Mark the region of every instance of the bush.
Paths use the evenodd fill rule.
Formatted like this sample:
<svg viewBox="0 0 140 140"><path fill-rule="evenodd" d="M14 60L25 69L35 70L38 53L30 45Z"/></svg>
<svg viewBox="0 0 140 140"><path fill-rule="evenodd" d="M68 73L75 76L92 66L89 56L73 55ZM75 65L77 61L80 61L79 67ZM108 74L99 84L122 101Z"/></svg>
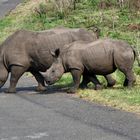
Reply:
<svg viewBox="0 0 140 140"><path fill-rule="evenodd" d="M86 0L96 9L107 9L111 7L112 7L127 8L131 10L133 9L140 10L140 0Z"/></svg>
<svg viewBox="0 0 140 140"><path fill-rule="evenodd" d="M42 3L40 3L39 6L34 9L36 17L37 15L40 22L42 25L43 29L45 29L44 25L47 19L47 8L46 4Z"/></svg>
<svg viewBox="0 0 140 140"><path fill-rule="evenodd" d="M80 2L76 0L51 0L52 5L53 4L55 12L56 12L58 17L61 19L64 19L62 18L67 17L71 10L75 10L76 8L76 2Z"/></svg>

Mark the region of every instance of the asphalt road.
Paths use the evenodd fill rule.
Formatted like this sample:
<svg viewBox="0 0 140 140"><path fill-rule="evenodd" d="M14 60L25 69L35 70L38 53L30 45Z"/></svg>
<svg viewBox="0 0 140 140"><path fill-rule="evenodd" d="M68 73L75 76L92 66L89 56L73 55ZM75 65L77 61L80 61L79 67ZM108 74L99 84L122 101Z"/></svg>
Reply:
<svg viewBox="0 0 140 140"><path fill-rule="evenodd" d="M30 140L34 139L41 140L140 140L140 116L130 113L125 112L108 107L102 106L98 104L88 102L71 96L66 94L64 88L58 88L56 91L56 87L49 87L47 92L42 93L38 93L34 91L35 86L36 82L33 77L29 77L23 76L20 80L18 84L17 94L6 94L3 92L7 87L9 83L7 82L5 86L0 90L0 140Z"/></svg>
<svg viewBox="0 0 140 140"><path fill-rule="evenodd" d="M16 5L23 1L24 0L0 0L0 18L2 18L12 10L12 9L16 7Z"/></svg>
<svg viewBox="0 0 140 140"><path fill-rule="evenodd" d="M41 93L34 92L34 88L36 84L34 78L30 77L23 76L20 80L18 84L17 94L5 94L3 91L8 87L9 83L7 82L4 87L0 91L0 140L62 140L140 140L140 116L134 114L121 111L111 108L92 103L87 102L80 99L74 98L70 95L67 95L64 91L66 90L59 88L57 91L55 87L49 87L47 92ZM7 6L8 11L3 9L6 9L6 2L1 2L4 0L0 0L0 17L1 17L17 4L18 0L9 0L8 8ZM5 5L5 8L2 7ZM14 2L14 4L11 3Z"/></svg>

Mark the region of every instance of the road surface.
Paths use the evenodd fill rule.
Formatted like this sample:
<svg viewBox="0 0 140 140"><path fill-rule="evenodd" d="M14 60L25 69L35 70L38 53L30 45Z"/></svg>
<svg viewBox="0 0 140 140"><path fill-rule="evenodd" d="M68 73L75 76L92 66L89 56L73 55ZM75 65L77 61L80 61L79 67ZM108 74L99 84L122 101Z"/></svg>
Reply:
<svg viewBox="0 0 140 140"><path fill-rule="evenodd" d="M47 92L42 93L38 93L34 91L34 89L36 82L33 77L29 77L23 76L20 80L18 84L17 94L5 94L3 91L8 87L9 83L7 82L4 87L0 91L0 140L140 140L140 116L130 113L125 112L108 107L102 106L98 104L94 103L90 103L86 101L80 99L74 98L70 95L67 95L62 89L56 90L55 87L49 87ZM0 17L2 17L20 1L18 0L10 0L8 1L4 0L0 0Z"/></svg>
<svg viewBox="0 0 140 140"><path fill-rule="evenodd" d="M34 91L35 86L36 82L33 77L29 77L23 76L20 80L18 84L18 90L17 94L6 94L3 92L7 87L9 83L7 82L5 86L1 89L0 94L0 140L30 140L34 139L41 140L140 140L140 116L130 113L125 112L108 107L102 106L98 104L94 103L90 103L86 101L72 97L71 95L67 95L60 87L57 91L55 87L50 87L46 92L42 93L38 93Z"/></svg>

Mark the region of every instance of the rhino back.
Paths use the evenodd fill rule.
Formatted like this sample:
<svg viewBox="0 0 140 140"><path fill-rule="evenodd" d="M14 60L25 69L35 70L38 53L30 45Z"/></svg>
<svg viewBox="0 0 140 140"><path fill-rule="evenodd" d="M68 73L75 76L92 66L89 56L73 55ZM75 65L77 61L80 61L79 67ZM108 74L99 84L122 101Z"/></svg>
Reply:
<svg viewBox="0 0 140 140"><path fill-rule="evenodd" d="M73 40L71 36L66 33L67 34L63 33L65 34L55 35L53 35L46 38L40 37L39 36L40 40L40 42L38 38L38 41L36 43L37 49L32 49L35 51L28 51L30 52L29 56L31 57L32 61L33 62L37 64L35 65L39 64L43 64L41 65L45 67L45 68L49 68L51 65L53 61L53 58L50 52L51 51L56 50L54 49L60 48L60 49L64 47L66 43L67 44L68 44L72 42Z"/></svg>
<svg viewBox="0 0 140 140"><path fill-rule="evenodd" d="M96 74L108 74L113 72L116 68L116 63L123 63L120 65L124 65L124 63L126 60L130 61L134 61L134 54L132 49L129 44L128 44L124 41L117 40L111 39L101 39L94 42L90 43L79 42L73 43L71 45L68 49L63 59L66 58L64 61L65 61L65 67L68 66L72 68L83 67L84 67L86 71L93 72Z"/></svg>
<svg viewBox="0 0 140 140"><path fill-rule="evenodd" d="M65 64L65 67L74 68L78 68L78 67L83 69L83 67L86 68L84 69L90 72L94 72L93 71L97 74L105 74L109 72L112 72L113 68L113 47L111 47L111 44L106 44L106 41L102 40L98 40L98 41L90 43L81 42L73 43L73 45L70 45L72 46L68 48L67 52L63 54L63 60ZM107 69L104 69L105 68Z"/></svg>
<svg viewBox="0 0 140 140"><path fill-rule="evenodd" d="M51 65L53 60L51 55L50 54L50 50L52 50L58 48L63 48L65 44L68 44L75 41L80 40L92 40L90 34L87 33L89 32L83 29L71 29L73 30L67 29L56 29L57 31L60 30L64 32L62 33L55 34L52 29L52 31L50 31L54 33L48 35L44 32L35 32L23 30L20 30L16 32L9 37L7 39L3 44L2 46L3 46L4 57L6 58L6 64L9 65L13 64L28 65L33 65L36 69L36 67L47 68ZM66 32L63 31L66 30Z"/></svg>
<svg viewBox="0 0 140 140"><path fill-rule="evenodd" d="M111 39L101 39L95 42L89 43L89 46L85 48L84 54L83 61L87 70L92 71L96 74L108 74L114 72L115 69L117 68L118 64L123 66L124 64L124 67L127 60L129 65L130 61L134 61L134 55L132 49L129 44L124 41Z"/></svg>
<svg viewBox="0 0 140 140"><path fill-rule="evenodd" d="M43 65L44 68L50 66L52 59L51 55L50 54L50 50L57 48L61 48L62 47L66 44L71 43L73 40L70 34L66 33L60 34L61 35L55 34L47 36L41 33L21 30L16 32L7 39L3 44L4 57L5 57L7 61L7 65L16 64L27 65L34 64L35 67L41 67L41 69Z"/></svg>

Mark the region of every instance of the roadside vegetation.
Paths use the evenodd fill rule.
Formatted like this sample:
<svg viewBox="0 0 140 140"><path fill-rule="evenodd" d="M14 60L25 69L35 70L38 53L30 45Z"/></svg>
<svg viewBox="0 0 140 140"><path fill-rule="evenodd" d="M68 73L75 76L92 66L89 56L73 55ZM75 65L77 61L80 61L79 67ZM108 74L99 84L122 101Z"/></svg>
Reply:
<svg viewBox="0 0 140 140"><path fill-rule="evenodd" d="M14 32L19 29L24 29L36 31L41 30L52 28L58 26L63 26L67 27L76 28L83 27L93 31L98 32L100 37L107 37L121 39L125 40L135 47L138 52L140 51L140 4L138 0L125 0L125 3L121 3L121 0L88 0L35 0L26 0L21 4L14 10L8 15L4 18L0 20L0 42L4 41L8 36ZM86 99L87 100L97 102L102 104L111 106L128 111L132 111L140 114L140 67L138 67L136 62L134 66L134 70L137 80L134 87L132 89L128 89L123 87L124 76L121 72L117 71L112 75L116 79L117 83L113 88L107 89L105 79L101 76L99 76L100 81L105 87L105 89L97 91L93 90L94 86L91 82L89 85L89 89L82 90L78 90L78 93L74 96ZM56 85L62 85L66 86L72 82L71 74L65 74L61 79Z"/></svg>

